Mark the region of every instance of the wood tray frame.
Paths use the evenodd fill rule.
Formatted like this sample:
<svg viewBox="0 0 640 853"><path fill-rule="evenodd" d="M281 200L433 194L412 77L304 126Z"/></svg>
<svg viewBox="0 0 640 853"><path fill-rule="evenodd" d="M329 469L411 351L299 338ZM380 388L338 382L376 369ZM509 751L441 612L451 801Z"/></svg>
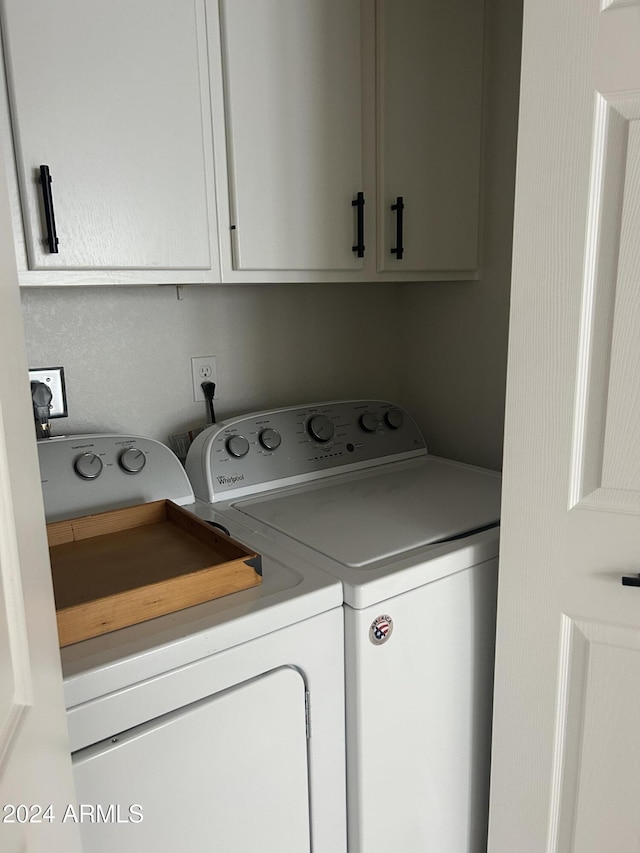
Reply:
<svg viewBox="0 0 640 853"><path fill-rule="evenodd" d="M47 526L60 645L65 646L258 585L261 581L261 557L168 499L52 523Z"/></svg>

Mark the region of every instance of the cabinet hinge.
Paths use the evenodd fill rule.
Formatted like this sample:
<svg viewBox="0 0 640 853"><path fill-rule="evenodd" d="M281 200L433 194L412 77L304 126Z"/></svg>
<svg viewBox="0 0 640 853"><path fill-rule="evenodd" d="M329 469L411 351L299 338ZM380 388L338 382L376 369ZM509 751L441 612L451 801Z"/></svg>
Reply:
<svg viewBox="0 0 640 853"><path fill-rule="evenodd" d="M309 691L305 691L305 714L306 736L307 740L309 740L311 736L310 711L310 695Z"/></svg>

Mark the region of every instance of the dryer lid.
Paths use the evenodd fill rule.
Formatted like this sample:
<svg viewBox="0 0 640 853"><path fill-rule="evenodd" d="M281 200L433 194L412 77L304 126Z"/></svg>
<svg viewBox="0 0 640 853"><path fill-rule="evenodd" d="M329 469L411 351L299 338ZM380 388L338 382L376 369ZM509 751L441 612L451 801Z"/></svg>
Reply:
<svg viewBox="0 0 640 853"><path fill-rule="evenodd" d="M393 463L361 473L341 476L260 498L240 501L235 506L237 510L343 565L358 569L365 569L379 562L425 546L448 540L495 524L499 522L501 479L497 474L435 457L426 456L407 462Z"/></svg>

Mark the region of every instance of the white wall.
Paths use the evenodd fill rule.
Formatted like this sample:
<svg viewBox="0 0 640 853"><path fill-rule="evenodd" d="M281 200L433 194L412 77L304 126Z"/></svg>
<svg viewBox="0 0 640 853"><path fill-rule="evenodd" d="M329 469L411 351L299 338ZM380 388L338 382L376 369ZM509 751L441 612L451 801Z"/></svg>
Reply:
<svg viewBox="0 0 640 853"><path fill-rule="evenodd" d="M398 290L391 285L311 285L182 287L182 301L178 301L176 287L23 288L21 292L29 366L64 366L70 417L53 422L53 434L86 431L119 431L146 435L166 442L168 435L205 422L205 403L193 403L190 358L201 355L217 355L219 399L216 403L217 418L267 407L343 397L367 397L397 400L399 391L397 360L393 345L397 338Z"/></svg>
<svg viewBox="0 0 640 853"><path fill-rule="evenodd" d="M481 281L465 283L411 284L402 287L399 319L402 337L401 403L415 414L432 452L497 469L501 467L509 301L522 12L522 0L487 0L485 68L484 155L484 191Z"/></svg>

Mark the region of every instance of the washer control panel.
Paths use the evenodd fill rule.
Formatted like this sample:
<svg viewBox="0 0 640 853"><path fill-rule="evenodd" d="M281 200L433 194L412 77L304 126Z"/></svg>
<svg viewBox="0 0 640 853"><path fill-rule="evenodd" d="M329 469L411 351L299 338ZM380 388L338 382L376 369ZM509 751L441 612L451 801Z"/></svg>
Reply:
<svg viewBox="0 0 640 853"><path fill-rule="evenodd" d="M183 468L179 461L168 447L154 440L135 436L102 434L59 437L38 442L38 451L45 510L47 522L104 511L112 508L163 499L185 504L193 501L193 493Z"/></svg>
<svg viewBox="0 0 640 853"><path fill-rule="evenodd" d="M390 402L367 400L322 403L250 414L213 425L198 435L189 451L186 463L187 471L197 498L211 502L283 485L292 480L301 481L335 473L341 469L366 467L394 457L426 453L425 443L413 419L406 411Z"/></svg>

